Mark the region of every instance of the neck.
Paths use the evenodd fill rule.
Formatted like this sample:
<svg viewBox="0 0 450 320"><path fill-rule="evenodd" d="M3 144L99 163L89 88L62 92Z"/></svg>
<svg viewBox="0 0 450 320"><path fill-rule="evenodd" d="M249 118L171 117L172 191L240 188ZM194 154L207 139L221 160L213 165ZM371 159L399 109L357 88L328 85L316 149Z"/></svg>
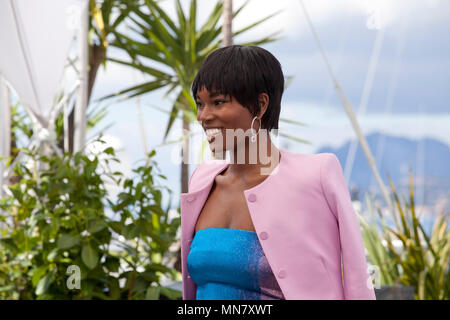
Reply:
<svg viewBox="0 0 450 320"><path fill-rule="evenodd" d="M268 173L269 172L278 165L281 157L279 149L273 144L269 136L265 139L263 136L257 135L257 141L253 143L247 140L242 147L238 146L235 150L229 151L231 162L227 170L230 174L241 176L246 176L250 174L259 174L264 175L264 172Z"/></svg>

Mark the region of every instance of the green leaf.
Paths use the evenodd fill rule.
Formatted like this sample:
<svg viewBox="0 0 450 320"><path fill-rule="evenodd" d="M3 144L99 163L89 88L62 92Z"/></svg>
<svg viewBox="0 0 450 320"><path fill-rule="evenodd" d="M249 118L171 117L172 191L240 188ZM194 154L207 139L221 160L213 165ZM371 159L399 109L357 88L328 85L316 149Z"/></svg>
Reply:
<svg viewBox="0 0 450 320"><path fill-rule="evenodd" d="M207 21L205 23L200 29L197 34L197 50L200 50L208 46L210 42L214 40L216 36L216 26L219 20L222 15L222 2L218 1L215 7L210 14ZM220 33L220 28L218 30Z"/></svg>
<svg viewBox="0 0 450 320"><path fill-rule="evenodd" d="M148 300L158 300L160 295L160 287L155 287L149 286L146 292L145 299Z"/></svg>
<svg viewBox="0 0 450 320"><path fill-rule="evenodd" d="M164 273L168 273L170 272L170 268L161 264L153 263L149 265L148 268L153 271L158 271Z"/></svg>
<svg viewBox="0 0 450 320"><path fill-rule="evenodd" d="M174 300L182 298L182 292L178 290L173 289L164 287L160 287L160 294L163 295L172 300Z"/></svg>
<svg viewBox="0 0 450 320"><path fill-rule="evenodd" d="M107 154L114 155L115 155L114 149L111 147L107 147L109 148L106 148L103 152Z"/></svg>
<svg viewBox="0 0 450 320"><path fill-rule="evenodd" d="M90 269L94 269L97 264L98 260L98 252L88 244L86 245L84 245L82 249L82 260L86 266Z"/></svg>
<svg viewBox="0 0 450 320"><path fill-rule="evenodd" d="M48 266L46 265L42 266L41 266L35 269L33 273L32 278L31 278L33 286L37 286L39 282L39 281L45 274L47 270Z"/></svg>
<svg viewBox="0 0 450 320"><path fill-rule="evenodd" d="M138 237L141 231L141 227L139 225L131 224L126 226L123 235L124 237L129 240L133 239L136 237Z"/></svg>
<svg viewBox="0 0 450 320"><path fill-rule="evenodd" d="M93 219L88 222L88 231L92 234L93 234L102 230L105 228L105 224L102 220L98 219Z"/></svg>
<svg viewBox="0 0 450 320"><path fill-rule="evenodd" d="M39 282L36 288L36 292L35 290L36 295L40 295L45 294L52 281L52 278L55 272L56 271L52 270L46 274Z"/></svg>
<svg viewBox="0 0 450 320"><path fill-rule="evenodd" d="M156 282L158 281L158 277L156 276L155 272L153 272L145 271L140 274L141 277L150 282Z"/></svg>
<svg viewBox="0 0 450 320"><path fill-rule="evenodd" d="M51 251L50 252L47 256L47 260L52 261L55 259L58 253L58 248L56 248Z"/></svg>
<svg viewBox="0 0 450 320"><path fill-rule="evenodd" d="M58 241L57 245L59 249L68 249L74 246L79 244L80 240L79 237L77 237L67 234L62 234L58 240Z"/></svg>
<svg viewBox="0 0 450 320"><path fill-rule="evenodd" d="M10 285L0 287L0 292L9 292L15 289L15 285L14 284L10 284Z"/></svg>
<svg viewBox="0 0 450 320"><path fill-rule="evenodd" d="M233 32L233 37L235 37L240 34L245 32L268 20L278 14L282 12L282 10L279 10L275 12L253 23L235 32ZM281 32L281 30L279 31L277 31L277 33Z"/></svg>
<svg viewBox="0 0 450 320"><path fill-rule="evenodd" d="M0 245L6 248L7 250L12 251L16 251L18 249L16 244L14 240L10 238L6 238L4 239L0 239Z"/></svg>
<svg viewBox="0 0 450 320"><path fill-rule="evenodd" d="M113 58L108 58L108 60L114 62L128 66L141 71L166 80L169 81L171 77L171 75L163 72L157 69L132 62L131 62L120 60Z"/></svg>
<svg viewBox="0 0 450 320"><path fill-rule="evenodd" d="M143 94L160 88L167 85L168 84L167 80L162 79L164 80L157 80L151 81L128 88L107 96L101 98L98 100L102 100L110 98L119 96L123 96L123 100L130 99L138 95L142 95ZM131 93L128 95L124 96L124 94Z"/></svg>
<svg viewBox="0 0 450 320"><path fill-rule="evenodd" d="M122 233L124 227L122 222L118 221L110 221L109 224L110 228L115 232L119 234L123 234Z"/></svg>
<svg viewBox="0 0 450 320"><path fill-rule="evenodd" d="M110 292L109 296L113 299L118 300L116 299L120 299L120 295L121 291L118 279L114 278L112 278L108 281L110 285Z"/></svg>
<svg viewBox="0 0 450 320"><path fill-rule="evenodd" d="M109 271L113 272L117 272L119 271L120 263L119 259L115 257L109 256L108 256L105 261L105 265Z"/></svg>

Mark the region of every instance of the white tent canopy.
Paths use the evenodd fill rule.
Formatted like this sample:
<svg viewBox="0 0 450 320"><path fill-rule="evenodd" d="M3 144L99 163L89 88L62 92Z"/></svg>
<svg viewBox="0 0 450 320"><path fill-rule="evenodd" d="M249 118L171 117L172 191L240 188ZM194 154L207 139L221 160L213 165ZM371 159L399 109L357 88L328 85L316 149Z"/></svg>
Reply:
<svg viewBox="0 0 450 320"><path fill-rule="evenodd" d="M58 106L55 112L56 97L59 89L64 89L60 86L71 44L78 34L79 60L77 87L78 91L77 107L82 105L84 114L86 105L87 73L87 48L88 0L0 0L0 75L16 93L21 103L31 117L36 130L43 132L36 132L36 139L44 140L51 136L52 122L62 108ZM0 102L0 156L5 156L9 137L8 120L10 106L8 99L2 98ZM78 121L78 129L86 127ZM82 116L79 120L84 120ZM4 92L4 88L0 88Z"/></svg>
<svg viewBox="0 0 450 320"><path fill-rule="evenodd" d="M72 22L72 18L77 11L81 13L80 4L87 2L76 0L42 0L38 1L30 0L0 0L0 42L2 46L0 53L0 71L19 95L21 103L32 111L45 125L54 104L55 94L63 74L64 67L72 40L75 34L77 26Z"/></svg>

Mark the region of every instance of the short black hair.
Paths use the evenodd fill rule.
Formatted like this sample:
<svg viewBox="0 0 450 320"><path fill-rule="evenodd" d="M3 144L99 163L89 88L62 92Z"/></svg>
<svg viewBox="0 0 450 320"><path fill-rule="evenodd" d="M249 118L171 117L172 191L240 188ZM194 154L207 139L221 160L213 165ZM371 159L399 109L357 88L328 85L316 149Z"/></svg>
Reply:
<svg viewBox="0 0 450 320"><path fill-rule="evenodd" d="M280 62L267 50L257 46L250 46L232 45L217 49L208 55L197 74L194 80L191 88L194 99L196 99L198 91L205 87L210 93L215 92L232 96L243 106L249 109L253 117L259 114L259 107L258 98L260 93L266 93L269 98L269 104L266 111L261 120L261 128L269 131L273 128L278 129L278 125L281 106L281 100L284 89L284 77Z"/></svg>

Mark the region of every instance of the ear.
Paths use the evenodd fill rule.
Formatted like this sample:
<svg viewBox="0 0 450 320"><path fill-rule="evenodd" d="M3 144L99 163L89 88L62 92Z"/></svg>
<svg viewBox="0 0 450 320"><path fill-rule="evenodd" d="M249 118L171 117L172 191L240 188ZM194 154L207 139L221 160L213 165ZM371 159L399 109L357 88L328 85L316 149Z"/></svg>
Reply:
<svg viewBox="0 0 450 320"><path fill-rule="evenodd" d="M267 93L260 93L258 99L259 107L259 111L258 118L261 119L265 113L268 107L269 103L269 97Z"/></svg>

